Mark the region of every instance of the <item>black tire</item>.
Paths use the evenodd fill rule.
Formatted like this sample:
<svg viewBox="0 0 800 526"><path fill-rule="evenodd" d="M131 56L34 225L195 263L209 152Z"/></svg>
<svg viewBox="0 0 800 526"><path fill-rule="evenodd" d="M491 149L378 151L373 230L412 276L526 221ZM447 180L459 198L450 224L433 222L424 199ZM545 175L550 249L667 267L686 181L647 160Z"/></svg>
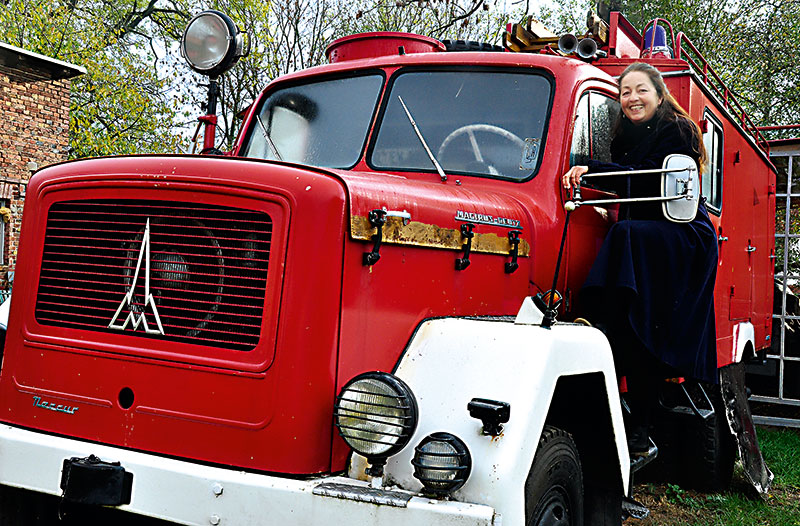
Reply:
<svg viewBox="0 0 800 526"><path fill-rule="evenodd" d="M561 429L550 426L546 426L539 440L536 454L525 484L525 504L526 526L583 526L583 484L581 467L577 447L569 434Z"/></svg>
<svg viewBox="0 0 800 526"><path fill-rule="evenodd" d="M734 438L730 431L725 414L725 410L719 386L713 385L703 385L711 400L714 410L714 415L704 421L696 418L695 423L687 437L689 441L684 447L686 454L682 460L684 485L697 489L707 491L720 491L728 488L731 482L735 463L738 457L738 452Z"/></svg>
<svg viewBox="0 0 800 526"><path fill-rule="evenodd" d="M445 45L446 51L459 51L482 52L503 52L504 50L502 46L492 44L466 40L442 40L443 44Z"/></svg>

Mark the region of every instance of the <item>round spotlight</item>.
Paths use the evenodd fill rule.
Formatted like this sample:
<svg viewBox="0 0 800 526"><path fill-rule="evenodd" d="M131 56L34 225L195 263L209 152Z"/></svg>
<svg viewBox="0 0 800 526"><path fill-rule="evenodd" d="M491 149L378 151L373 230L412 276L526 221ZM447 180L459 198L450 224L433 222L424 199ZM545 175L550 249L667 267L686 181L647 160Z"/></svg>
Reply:
<svg viewBox="0 0 800 526"><path fill-rule="evenodd" d="M387 373L379 372L369 372L357 376L345 385L338 398L334 412L335 424L343 438L351 448L371 461L388 457L398 452L408 443L417 425L417 403L409 387L400 379Z"/></svg>
<svg viewBox="0 0 800 526"><path fill-rule="evenodd" d="M215 77L229 69L243 54L243 37L230 17L221 12L214 10L207 10L196 15L189 21L181 41L181 51L191 68L200 73L211 77Z"/></svg>
<svg viewBox="0 0 800 526"><path fill-rule="evenodd" d="M414 467L414 475L423 485L426 492L438 497L451 493L464 485L470 474L472 461L469 451L465 443L457 437L449 433L443 432L438 432L428 435L415 449L415 454L412 463Z"/></svg>

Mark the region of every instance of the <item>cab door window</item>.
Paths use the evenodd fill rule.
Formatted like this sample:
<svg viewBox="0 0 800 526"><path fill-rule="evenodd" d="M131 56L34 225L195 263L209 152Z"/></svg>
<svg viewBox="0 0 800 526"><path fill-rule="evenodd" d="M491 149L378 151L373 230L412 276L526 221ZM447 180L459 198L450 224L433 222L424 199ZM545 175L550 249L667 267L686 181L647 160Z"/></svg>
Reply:
<svg viewBox="0 0 800 526"><path fill-rule="evenodd" d="M620 106L617 100L605 95L598 93L590 93L591 123L590 133L591 132L592 159L604 162L611 162L611 158L610 147L613 136L613 130L619 117L620 110Z"/></svg>
<svg viewBox="0 0 800 526"><path fill-rule="evenodd" d="M582 96L578 104L575 116L571 149L570 154L570 166L586 165L591 157L590 134L590 130L589 125L590 121L589 102L589 93Z"/></svg>
<svg viewBox="0 0 800 526"><path fill-rule="evenodd" d="M596 92L588 92L581 97L576 111L570 159L571 165L586 165L590 159L606 162L611 162L610 146L613 134L613 130L619 117L620 107L618 102L612 97Z"/></svg>

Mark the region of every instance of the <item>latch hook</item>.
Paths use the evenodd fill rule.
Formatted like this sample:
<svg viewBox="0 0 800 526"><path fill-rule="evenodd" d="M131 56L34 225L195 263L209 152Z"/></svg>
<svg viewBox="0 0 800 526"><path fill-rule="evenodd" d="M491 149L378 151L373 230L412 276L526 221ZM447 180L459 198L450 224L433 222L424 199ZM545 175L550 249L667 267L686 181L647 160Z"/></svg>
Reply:
<svg viewBox="0 0 800 526"><path fill-rule="evenodd" d="M520 241L520 237L521 231L517 230L512 230L508 232L509 243L511 243L512 247L509 253L512 259L511 262L505 262L505 273L512 273L519 268L518 259L518 248Z"/></svg>
<svg viewBox="0 0 800 526"><path fill-rule="evenodd" d="M370 266L375 264L380 258L380 253L379 253L382 240L382 229L386 222L387 211L380 209L372 209L368 215L368 220L370 224L378 230L372 237L374 244L371 252L365 252L363 255L363 265Z"/></svg>
<svg viewBox="0 0 800 526"><path fill-rule="evenodd" d="M471 249L471 245L474 234L473 230L475 225L471 223L465 223L461 225L460 230L462 237L467 240L464 246L464 257L455 259L455 269L460 271L466 269L470 264L469 258Z"/></svg>

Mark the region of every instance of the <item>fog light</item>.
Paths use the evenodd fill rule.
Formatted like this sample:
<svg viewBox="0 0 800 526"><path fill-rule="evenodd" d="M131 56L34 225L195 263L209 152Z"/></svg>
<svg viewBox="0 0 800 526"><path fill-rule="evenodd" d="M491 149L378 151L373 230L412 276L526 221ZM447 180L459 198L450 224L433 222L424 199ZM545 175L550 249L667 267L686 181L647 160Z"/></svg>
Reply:
<svg viewBox="0 0 800 526"><path fill-rule="evenodd" d="M471 456L464 442L452 434L444 432L436 432L426 437L415 449L415 453L412 463L414 467L414 476L423 484L425 492L440 497L453 492L464 485L471 471Z"/></svg>
<svg viewBox="0 0 800 526"><path fill-rule="evenodd" d="M506 402L497 401L479 398L473 398L468 404L468 410L471 417L481 420L483 425L482 433L486 435L499 436L502 432L503 427L502 424L508 422L510 417L510 404Z"/></svg>
<svg viewBox="0 0 800 526"><path fill-rule="evenodd" d="M370 372L359 375L346 384L339 395L334 412L335 424L343 438L351 448L369 460L371 464L382 466L386 458L398 452L407 444L416 428L418 418L416 401L409 387L400 379L387 373L379 372Z"/></svg>

